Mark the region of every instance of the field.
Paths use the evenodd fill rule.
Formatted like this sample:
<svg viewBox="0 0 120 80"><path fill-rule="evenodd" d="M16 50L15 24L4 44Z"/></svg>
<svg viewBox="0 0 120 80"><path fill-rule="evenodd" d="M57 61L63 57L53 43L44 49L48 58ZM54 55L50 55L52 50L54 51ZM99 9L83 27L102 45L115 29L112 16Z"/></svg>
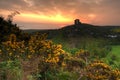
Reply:
<svg viewBox="0 0 120 80"><path fill-rule="evenodd" d="M114 68L118 67L116 68L120 68L120 45L114 45L113 47L112 45L112 50L111 51L107 57L107 59L109 59L111 63L111 64ZM110 59L111 57L111 61Z"/></svg>
<svg viewBox="0 0 120 80"><path fill-rule="evenodd" d="M111 46L109 40L105 38L104 38L104 34L100 31L101 32L100 34L96 34L88 35L90 33L85 33L89 31L86 29L95 30L97 29L95 28L96 27L92 28L90 27L92 26L88 25L83 29L83 27L78 28L77 30L74 26L72 30L75 28L75 31L71 34L71 30L67 29L57 30L56 31L52 30L42 31L42 33L38 31L36 32L28 32L28 33L21 30L16 26L18 25L13 24L12 21L7 21L2 18L1 19L1 23L0 43L0 80L119 80L120 78L120 56L119 54L120 50L120 45L117 45ZM103 37L95 37L99 35L103 36ZM76 32L80 29L82 29L82 31Z"/></svg>
<svg viewBox="0 0 120 80"><path fill-rule="evenodd" d="M120 60L120 45L115 45L113 46L112 47L112 51L109 53L115 54Z"/></svg>

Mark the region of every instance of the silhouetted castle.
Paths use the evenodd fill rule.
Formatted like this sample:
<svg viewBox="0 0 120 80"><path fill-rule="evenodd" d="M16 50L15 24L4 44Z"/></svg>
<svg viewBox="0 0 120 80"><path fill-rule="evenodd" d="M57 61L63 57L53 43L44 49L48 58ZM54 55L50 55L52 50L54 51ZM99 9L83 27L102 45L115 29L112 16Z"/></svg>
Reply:
<svg viewBox="0 0 120 80"><path fill-rule="evenodd" d="M80 25L81 23L79 19L75 19L74 21L74 25Z"/></svg>

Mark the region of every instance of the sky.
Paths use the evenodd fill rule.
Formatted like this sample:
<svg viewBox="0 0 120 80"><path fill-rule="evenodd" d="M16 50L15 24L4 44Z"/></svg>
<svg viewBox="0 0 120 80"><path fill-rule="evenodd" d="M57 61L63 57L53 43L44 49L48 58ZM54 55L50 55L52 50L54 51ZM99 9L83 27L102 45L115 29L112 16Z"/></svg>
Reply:
<svg viewBox="0 0 120 80"><path fill-rule="evenodd" d="M95 25L120 25L120 0L0 0L0 16L4 16L7 20L8 15L10 15L16 12L20 12L18 13L20 14L16 13L17 14L13 16L13 22L17 24L18 24L21 29L56 29L66 26L64 25L69 25L74 24L74 20L79 18L82 23L87 23Z"/></svg>

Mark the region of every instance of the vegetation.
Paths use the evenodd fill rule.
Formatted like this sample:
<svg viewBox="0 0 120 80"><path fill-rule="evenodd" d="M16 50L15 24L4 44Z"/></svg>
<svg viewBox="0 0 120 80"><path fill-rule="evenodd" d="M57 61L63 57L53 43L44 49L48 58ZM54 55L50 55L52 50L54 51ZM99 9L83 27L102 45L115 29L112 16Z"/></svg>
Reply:
<svg viewBox="0 0 120 80"><path fill-rule="evenodd" d="M36 34L31 33L31 34L24 33L15 25L11 22L5 20L1 16L0 26L4 34L0 36L1 37L0 52L0 80L119 80L120 78L120 68L116 66L111 66L116 64L112 64L111 60L117 60L114 57L117 53L112 56L111 55L111 58L106 57L109 56L111 52L113 53L118 48L113 47L109 47L109 43L105 43L108 41L101 38L82 37L78 40L79 39L75 40L71 38L66 39L61 35L60 35L55 39L50 36L49 35L47 39L47 34L35 33ZM5 31L9 32L7 31L10 30L9 33L4 33ZM51 38L54 40L53 41L49 39ZM64 38L65 42L62 42ZM6 29L4 29L5 27L6 25ZM5 37L1 36L6 36L6 39Z"/></svg>

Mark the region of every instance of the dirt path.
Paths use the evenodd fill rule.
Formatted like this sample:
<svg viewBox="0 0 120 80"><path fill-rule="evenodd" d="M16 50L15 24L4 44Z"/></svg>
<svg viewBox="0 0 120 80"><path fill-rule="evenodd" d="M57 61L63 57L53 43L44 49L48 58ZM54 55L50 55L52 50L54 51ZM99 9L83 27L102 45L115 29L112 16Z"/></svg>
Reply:
<svg viewBox="0 0 120 80"><path fill-rule="evenodd" d="M23 79L21 80L29 80L28 77L29 76L33 73L37 72L39 62L39 58L36 58L26 61L21 60L23 71Z"/></svg>

